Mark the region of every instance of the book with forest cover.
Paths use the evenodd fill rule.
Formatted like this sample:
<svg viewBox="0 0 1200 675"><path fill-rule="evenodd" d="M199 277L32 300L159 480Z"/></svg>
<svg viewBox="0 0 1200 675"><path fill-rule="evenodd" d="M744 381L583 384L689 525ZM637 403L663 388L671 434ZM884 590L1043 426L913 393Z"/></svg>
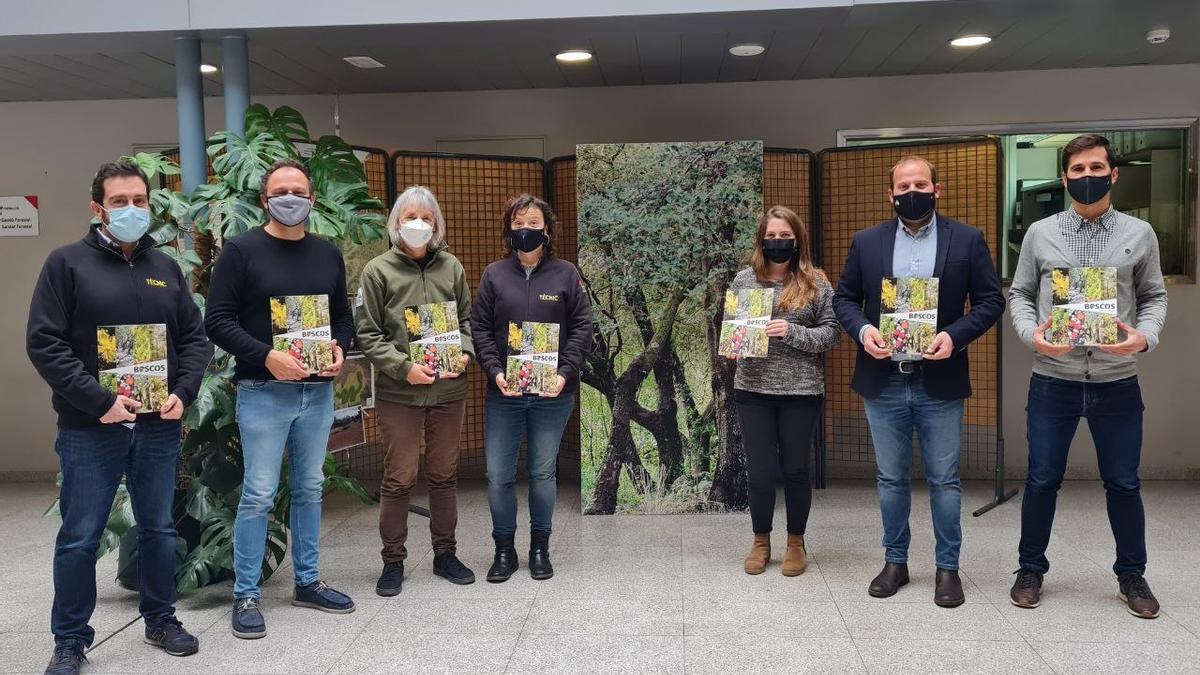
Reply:
<svg viewBox="0 0 1200 675"><path fill-rule="evenodd" d="M539 394L553 391L557 385L558 355L560 326L554 323L526 322L510 322L508 334L508 352L505 377L509 391L525 394Z"/></svg>
<svg viewBox="0 0 1200 675"><path fill-rule="evenodd" d="M884 341L893 354L921 357L933 342L937 331L939 281L937 277L901 277L883 277L881 293L881 313L879 329Z"/></svg>
<svg viewBox="0 0 1200 675"><path fill-rule="evenodd" d="M422 364L432 369L437 373L461 373L465 371L465 366L462 362L462 338L456 302L451 301L406 307L404 311L406 326L409 338L409 356L415 364Z"/></svg>
<svg viewBox="0 0 1200 675"><path fill-rule="evenodd" d="M1078 267L1074 268L1055 268L1051 270L1052 310L1048 341L1057 345L1084 346L1117 344L1118 337L1117 271L1115 267Z"/></svg>
<svg viewBox="0 0 1200 675"><path fill-rule="evenodd" d="M272 346L274 350L286 352L303 362L311 375L327 370L333 362L331 326L328 295L294 295L270 297L270 312L272 328Z"/></svg>
<svg viewBox="0 0 1200 675"><path fill-rule="evenodd" d="M97 326L98 381L106 390L137 400L141 404L133 413L157 412L169 396L168 385L167 329L165 324L138 324L130 325Z"/></svg>
<svg viewBox="0 0 1200 675"><path fill-rule="evenodd" d="M766 325L771 318L774 299L774 288L756 289L727 290L725 298L724 311L718 348L719 355L738 358L760 358L768 356L769 341L766 331Z"/></svg>

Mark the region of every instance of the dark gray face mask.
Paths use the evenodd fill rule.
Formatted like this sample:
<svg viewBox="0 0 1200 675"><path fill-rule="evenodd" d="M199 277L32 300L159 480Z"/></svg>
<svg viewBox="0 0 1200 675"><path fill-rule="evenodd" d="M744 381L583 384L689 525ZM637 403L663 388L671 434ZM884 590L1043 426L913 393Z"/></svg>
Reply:
<svg viewBox="0 0 1200 675"><path fill-rule="evenodd" d="M275 221L285 226L293 227L303 224L311 211L312 204L307 197L289 194L270 197L267 201L268 212Z"/></svg>

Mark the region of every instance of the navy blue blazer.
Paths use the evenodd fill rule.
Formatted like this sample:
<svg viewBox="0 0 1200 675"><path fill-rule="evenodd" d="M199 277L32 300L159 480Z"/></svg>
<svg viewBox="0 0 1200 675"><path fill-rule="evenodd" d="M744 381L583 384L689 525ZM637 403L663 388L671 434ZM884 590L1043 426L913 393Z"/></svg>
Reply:
<svg viewBox="0 0 1200 675"><path fill-rule="evenodd" d="M971 395L966 346L983 335L1001 318L1005 304L1000 282L981 230L939 215L934 276L939 278L937 331L949 333L954 345L954 353L948 359L923 362L923 380L927 394L932 398L942 400L964 399ZM894 219L856 233L834 295L833 306L838 320L859 347L852 383L853 389L866 399L874 399L883 391L892 368L890 359L877 359L867 354L859 341L860 330L867 324L878 326L882 277L893 276L893 258L898 222ZM963 312L969 298L971 311Z"/></svg>

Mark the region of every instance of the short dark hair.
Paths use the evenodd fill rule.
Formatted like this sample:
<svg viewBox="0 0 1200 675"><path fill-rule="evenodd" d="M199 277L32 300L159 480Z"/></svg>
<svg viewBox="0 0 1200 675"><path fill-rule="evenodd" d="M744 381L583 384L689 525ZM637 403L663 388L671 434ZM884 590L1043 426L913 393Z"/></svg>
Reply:
<svg viewBox="0 0 1200 675"><path fill-rule="evenodd" d="M1106 160L1110 169L1116 166L1116 157L1107 138L1098 134L1084 134L1072 139L1063 149L1061 163L1062 172L1065 174L1068 170L1073 155L1098 147L1103 147L1106 152Z"/></svg>
<svg viewBox="0 0 1200 675"><path fill-rule="evenodd" d="M517 196L509 200L504 209L502 218L501 237L502 244L507 248L509 244L509 235L512 230L512 222L517 215L529 209L534 208L540 210L542 214L547 238L545 249L548 254L553 255L554 251L553 247L554 227L557 221L552 207L545 200L526 193Z"/></svg>
<svg viewBox="0 0 1200 675"><path fill-rule="evenodd" d="M895 184L894 177L895 171L903 165L914 162L924 163L929 169L931 176L931 180L933 184L938 184L938 171L935 165L927 159L918 155L908 155L903 157L893 165L889 173L889 189L893 188Z"/></svg>
<svg viewBox="0 0 1200 675"><path fill-rule="evenodd" d="M139 177L147 187L147 194L150 190L149 180L143 171L133 162L126 160L103 163L99 168L92 182L91 193L92 201L103 206L105 195L104 181L112 178L127 177Z"/></svg>
<svg viewBox="0 0 1200 675"><path fill-rule="evenodd" d="M299 160L288 158L275 161L264 173L260 190L260 196L266 198L267 185L270 177L277 171L284 168L293 168L298 170L303 173L308 183L309 191L312 192L312 181L310 172L305 164Z"/></svg>

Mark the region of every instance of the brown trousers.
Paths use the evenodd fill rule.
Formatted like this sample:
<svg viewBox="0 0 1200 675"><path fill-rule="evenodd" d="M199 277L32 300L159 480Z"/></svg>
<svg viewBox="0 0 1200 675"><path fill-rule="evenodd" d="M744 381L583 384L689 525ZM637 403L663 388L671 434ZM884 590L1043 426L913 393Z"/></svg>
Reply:
<svg viewBox="0 0 1200 675"><path fill-rule="evenodd" d="M385 444L384 473L381 488L379 529L383 546L382 555L384 563L403 561L407 556L406 548L410 495L417 478L421 455L421 440L424 435L425 474L428 487L432 546L434 553L456 550L455 530L457 523L456 490L460 437L465 415L466 401L462 400L442 405L420 407L379 400L377 404L377 418Z"/></svg>

